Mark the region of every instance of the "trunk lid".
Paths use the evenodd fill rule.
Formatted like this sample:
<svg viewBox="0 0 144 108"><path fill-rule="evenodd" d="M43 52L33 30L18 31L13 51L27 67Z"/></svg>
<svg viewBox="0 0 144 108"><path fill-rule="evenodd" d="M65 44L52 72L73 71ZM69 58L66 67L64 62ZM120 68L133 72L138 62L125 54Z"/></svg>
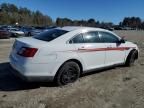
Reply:
<svg viewBox="0 0 144 108"><path fill-rule="evenodd" d="M26 59L32 59L33 57L24 57L18 54L22 49L23 48L34 48L38 49L34 56L34 57L37 56L39 53L41 49L41 47L46 46L46 44L49 42L46 42L32 38L26 37L22 38L20 38L16 39L14 43L12 48L11 55L10 56L16 61Z"/></svg>
<svg viewBox="0 0 144 108"><path fill-rule="evenodd" d="M16 39L16 43L28 46L40 47L48 43L48 42L43 41L36 39L32 37L23 37L25 38L20 38Z"/></svg>

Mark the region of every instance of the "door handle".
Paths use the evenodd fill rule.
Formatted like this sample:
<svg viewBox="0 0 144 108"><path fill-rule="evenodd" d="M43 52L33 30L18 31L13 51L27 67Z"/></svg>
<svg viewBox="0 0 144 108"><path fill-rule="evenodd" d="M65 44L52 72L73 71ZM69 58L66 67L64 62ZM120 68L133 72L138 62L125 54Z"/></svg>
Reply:
<svg viewBox="0 0 144 108"><path fill-rule="evenodd" d="M106 47L108 48L112 48L111 44L110 46Z"/></svg>
<svg viewBox="0 0 144 108"><path fill-rule="evenodd" d="M110 46L108 47L106 48L113 48Z"/></svg>
<svg viewBox="0 0 144 108"><path fill-rule="evenodd" d="M79 48L77 49L79 50L84 50L86 48L83 46Z"/></svg>

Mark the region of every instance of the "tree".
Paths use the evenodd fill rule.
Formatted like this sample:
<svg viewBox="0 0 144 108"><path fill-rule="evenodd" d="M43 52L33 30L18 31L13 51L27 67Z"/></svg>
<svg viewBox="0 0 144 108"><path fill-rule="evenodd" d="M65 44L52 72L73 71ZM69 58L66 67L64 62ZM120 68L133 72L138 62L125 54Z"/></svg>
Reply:
<svg viewBox="0 0 144 108"><path fill-rule="evenodd" d="M125 26L135 28L139 28L142 22L142 20L138 17L125 17L122 23L120 24L123 26Z"/></svg>
<svg viewBox="0 0 144 108"><path fill-rule="evenodd" d="M44 26L53 24L51 17L48 16L43 14L39 11L33 12L26 8L20 7L19 8L13 4L4 3L0 5L1 6L0 17L0 24L9 24L13 25L17 22L21 25L37 26Z"/></svg>
<svg viewBox="0 0 144 108"><path fill-rule="evenodd" d="M90 19L86 22L88 22L88 26L93 27L97 26L96 25L96 23L94 19Z"/></svg>

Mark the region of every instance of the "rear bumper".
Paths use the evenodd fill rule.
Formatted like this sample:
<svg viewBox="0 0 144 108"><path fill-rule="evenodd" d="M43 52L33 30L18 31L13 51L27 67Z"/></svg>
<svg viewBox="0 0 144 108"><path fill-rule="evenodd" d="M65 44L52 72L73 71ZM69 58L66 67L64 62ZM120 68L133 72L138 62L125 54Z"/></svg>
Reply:
<svg viewBox="0 0 144 108"><path fill-rule="evenodd" d="M32 82L36 81L45 82L50 82L54 80L54 78L55 74L54 74L52 69L54 68L50 65L52 64L33 64L31 63L21 64L21 62L19 62L15 61L11 55L10 57L10 64L12 68L12 73L16 76L17 76L26 81Z"/></svg>
<svg viewBox="0 0 144 108"><path fill-rule="evenodd" d="M55 79L54 78L53 76L26 76L22 74L14 68L13 68L11 64L11 71L14 76L18 77L24 81L29 82L51 82Z"/></svg>

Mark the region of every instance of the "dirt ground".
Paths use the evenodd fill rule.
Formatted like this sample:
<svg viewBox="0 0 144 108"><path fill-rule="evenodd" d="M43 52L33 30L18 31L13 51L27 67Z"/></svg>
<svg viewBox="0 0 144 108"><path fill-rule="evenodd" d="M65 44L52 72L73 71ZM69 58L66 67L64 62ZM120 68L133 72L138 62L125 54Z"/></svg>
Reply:
<svg viewBox="0 0 144 108"><path fill-rule="evenodd" d="M144 31L114 31L121 36L126 36L127 39L132 41L138 44L140 51L139 59L133 67L118 67L105 70L97 72L94 72L88 75L85 75L76 82L72 84L65 86L61 87L57 87L51 83L29 83L23 82L18 78L12 75L11 72L12 71L9 64L8 56L14 39L6 40L0 40L0 108L144 108Z"/></svg>

